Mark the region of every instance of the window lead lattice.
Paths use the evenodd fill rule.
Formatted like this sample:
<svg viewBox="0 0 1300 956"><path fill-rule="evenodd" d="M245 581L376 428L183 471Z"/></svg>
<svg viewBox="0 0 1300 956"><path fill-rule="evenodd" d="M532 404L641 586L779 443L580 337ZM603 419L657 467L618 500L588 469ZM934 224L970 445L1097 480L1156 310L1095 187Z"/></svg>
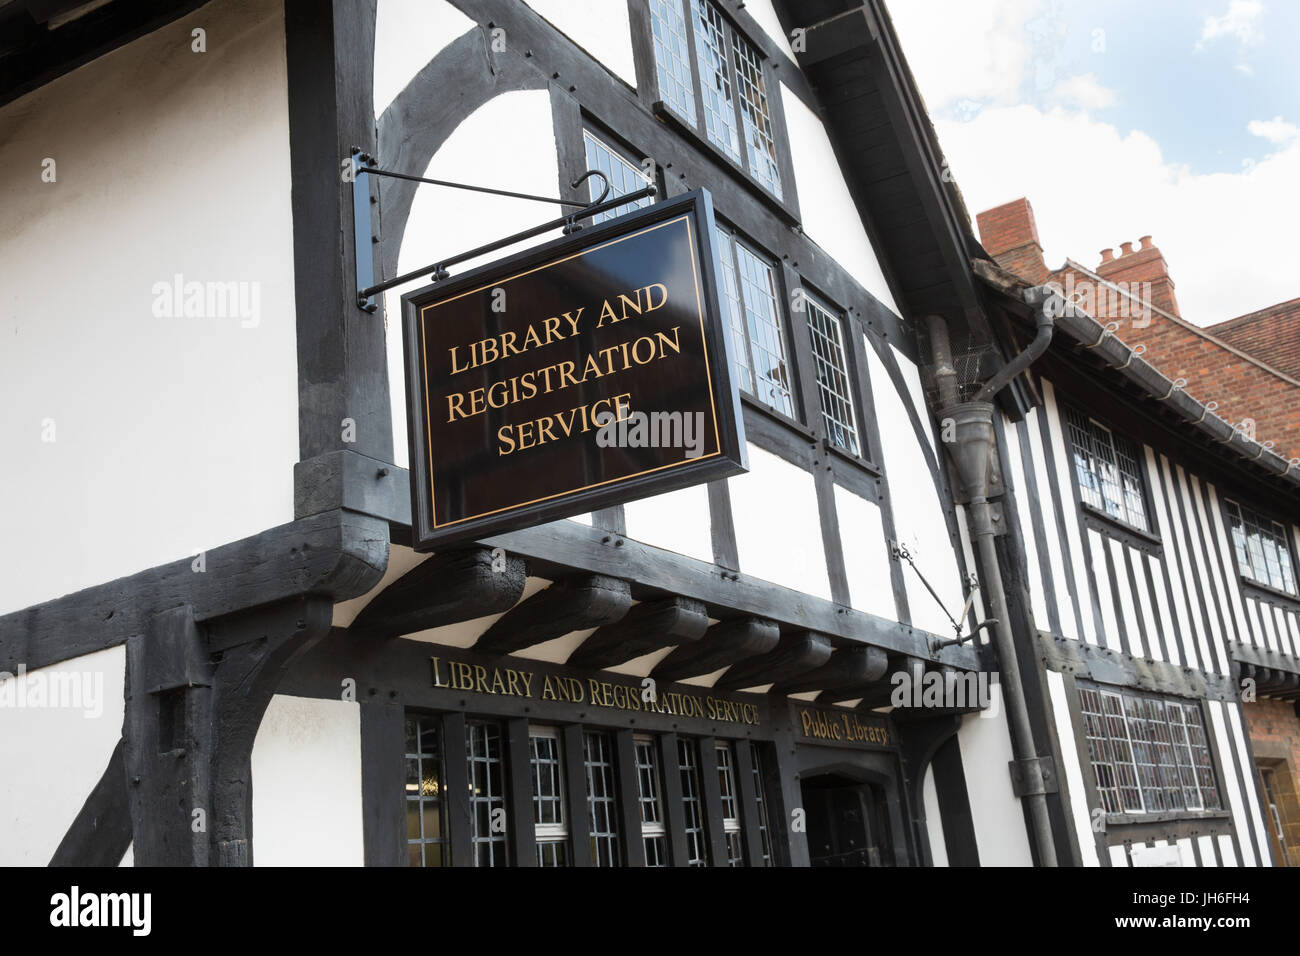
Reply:
<svg viewBox="0 0 1300 956"><path fill-rule="evenodd" d="M1194 704L1125 691L1119 692L1079 686L1078 695L1090 759L1101 804L1106 813L1152 813L1187 810L1210 811L1221 809L1218 785L1199 707Z"/></svg>
<svg viewBox="0 0 1300 956"><path fill-rule="evenodd" d="M828 441L854 455L860 454L859 440L843 338L843 325L842 320L810 297L804 297L817 381L819 401Z"/></svg>
<svg viewBox="0 0 1300 956"><path fill-rule="evenodd" d="M1066 420L1081 497L1086 504L1142 531L1149 531L1140 465L1140 453L1133 442L1073 409L1066 409Z"/></svg>
<svg viewBox="0 0 1300 956"><path fill-rule="evenodd" d="M1238 569L1243 576L1259 584L1293 595L1297 595L1297 587L1286 529L1283 525L1230 499L1225 499L1225 509L1229 518Z"/></svg>
<svg viewBox="0 0 1300 956"><path fill-rule="evenodd" d="M648 185L639 168L589 130L584 130L584 144L587 168L599 171L607 177L610 188L610 199L634 192ZM638 208L646 208L654 202L650 196L643 198L592 216L592 223L597 224L624 214ZM598 176L587 179L590 200L594 203L605 189Z"/></svg>

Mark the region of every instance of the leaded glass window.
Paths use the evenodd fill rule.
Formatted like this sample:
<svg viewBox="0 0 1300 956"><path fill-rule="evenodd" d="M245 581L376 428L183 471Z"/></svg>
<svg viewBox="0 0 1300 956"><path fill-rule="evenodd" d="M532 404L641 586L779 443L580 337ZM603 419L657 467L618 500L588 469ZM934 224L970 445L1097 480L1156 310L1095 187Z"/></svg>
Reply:
<svg viewBox="0 0 1300 956"><path fill-rule="evenodd" d="M666 829L658 757L654 741L650 738L636 737L634 741L635 762L638 781L638 801L642 835L647 867L664 867L668 866Z"/></svg>
<svg viewBox="0 0 1300 956"><path fill-rule="evenodd" d="M594 866L617 866L621 864L618 836L617 796L612 755L612 742L609 734L587 731L584 735L584 758L587 780L587 797L590 827L591 859Z"/></svg>
<svg viewBox="0 0 1300 956"><path fill-rule="evenodd" d="M1225 499L1225 506L1229 519L1238 569L1243 576L1262 585L1293 595L1298 593L1286 531L1282 524L1244 507L1232 500Z"/></svg>
<svg viewBox="0 0 1300 956"><path fill-rule="evenodd" d="M470 720L466 724L471 832L471 841L475 866L497 866L508 865L505 798L501 730L498 724L488 721Z"/></svg>
<svg viewBox="0 0 1300 956"><path fill-rule="evenodd" d="M442 750L439 718L430 716L410 716L405 719L405 741L408 865L430 867L447 865L443 810L444 784L442 772Z"/></svg>
<svg viewBox="0 0 1300 956"><path fill-rule="evenodd" d="M1104 810L1108 813L1149 813L1184 810L1219 810L1219 791L1198 705L1126 691L1119 692L1079 686L1079 698L1090 759Z"/></svg>
<svg viewBox="0 0 1300 956"><path fill-rule="evenodd" d="M702 132L720 152L747 171L761 187L780 200L783 196L774 119L761 51L739 32L712 0L650 0L649 7L659 99L686 125Z"/></svg>
<svg viewBox="0 0 1300 956"><path fill-rule="evenodd" d="M638 167L619 152L588 130L584 130L584 144L587 168L600 171L607 177L610 187L609 199L634 192L652 184L643 175ZM645 208L653 203L652 196L640 199L593 216L593 225L639 208ZM587 179L590 201L598 201L605 187L598 176Z"/></svg>
<svg viewBox="0 0 1300 956"><path fill-rule="evenodd" d="M806 307L822 417L830 443L855 455L860 454L860 448L841 319L810 297L804 297Z"/></svg>
<svg viewBox="0 0 1300 956"><path fill-rule="evenodd" d="M727 847L728 865L732 867L744 866L744 856L742 832L740 818L740 800L736 782L733 750L729 743L720 742L716 746L716 755L718 778L722 809L724 839Z"/></svg>
<svg viewBox="0 0 1300 956"><path fill-rule="evenodd" d="M759 183L778 198L782 196L779 168L777 162L774 135L761 59L756 49L737 33L733 33L733 55L747 158L751 173Z"/></svg>
<svg viewBox="0 0 1300 956"><path fill-rule="evenodd" d="M651 25L659 93L662 100L689 125L694 126L696 110L686 21L681 0L650 0Z"/></svg>
<svg viewBox="0 0 1300 956"><path fill-rule="evenodd" d="M718 227L719 256L722 263L722 296L731 334L734 369L741 389L790 418L795 417L792 395L792 378L787 357L775 267L722 227Z"/></svg>
<svg viewBox="0 0 1300 956"><path fill-rule="evenodd" d="M1140 453L1135 443L1073 409L1067 409L1066 416L1078 483L1083 501L1090 506L1142 531L1150 531L1145 508L1144 488L1139 461Z"/></svg>
<svg viewBox="0 0 1300 956"><path fill-rule="evenodd" d="M700 786L697 750L694 740L678 737L677 742L679 770L684 810L688 866L704 867L708 865L702 794Z"/></svg>
<svg viewBox="0 0 1300 956"><path fill-rule="evenodd" d="M530 728L530 761L537 864L541 866L569 866L568 845L569 834L566 817L563 783L563 766L559 736L553 728Z"/></svg>
<svg viewBox="0 0 1300 956"><path fill-rule="evenodd" d="M767 804L765 794L761 749L757 744L751 747L752 770L760 839L762 850L762 866L772 866L772 847Z"/></svg>

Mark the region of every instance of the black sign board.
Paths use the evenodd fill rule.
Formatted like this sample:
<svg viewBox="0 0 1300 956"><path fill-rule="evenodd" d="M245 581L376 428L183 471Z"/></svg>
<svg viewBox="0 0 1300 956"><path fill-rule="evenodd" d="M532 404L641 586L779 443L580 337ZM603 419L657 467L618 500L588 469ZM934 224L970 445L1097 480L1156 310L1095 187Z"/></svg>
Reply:
<svg viewBox="0 0 1300 956"><path fill-rule="evenodd" d="M799 701L791 700L790 705L795 740L800 743L820 744L830 746L866 749L890 749L898 746L888 718L878 714L864 714L853 710L821 707Z"/></svg>
<svg viewBox="0 0 1300 956"><path fill-rule="evenodd" d="M745 471L745 444L717 291L712 208L708 193L701 190L640 210L403 297L414 548L423 551L533 525Z"/></svg>

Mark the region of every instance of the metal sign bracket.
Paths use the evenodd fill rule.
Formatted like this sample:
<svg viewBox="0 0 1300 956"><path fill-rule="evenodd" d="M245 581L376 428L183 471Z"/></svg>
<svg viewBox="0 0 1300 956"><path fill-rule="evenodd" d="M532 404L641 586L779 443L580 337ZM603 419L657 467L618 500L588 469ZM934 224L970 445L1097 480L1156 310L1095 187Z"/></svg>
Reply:
<svg viewBox="0 0 1300 956"><path fill-rule="evenodd" d="M602 171L589 169L570 184L575 190L592 176L599 176L605 186L598 198L589 202L565 200L463 183L425 178L379 168L372 156L356 146L351 150L357 304L364 312L375 313L378 308L376 297L380 292L423 277L437 283L449 277L448 267L560 228L566 236L581 229L580 219L600 214L646 198L658 198L656 185L648 185L640 190L609 198L611 188L608 177ZM372 196L372 176L393 178L424 184L467 190L577 208L574 212L523 231L446 258L423 268L375 283L374 246L380 241L372 210L377 200Z"/></svg>

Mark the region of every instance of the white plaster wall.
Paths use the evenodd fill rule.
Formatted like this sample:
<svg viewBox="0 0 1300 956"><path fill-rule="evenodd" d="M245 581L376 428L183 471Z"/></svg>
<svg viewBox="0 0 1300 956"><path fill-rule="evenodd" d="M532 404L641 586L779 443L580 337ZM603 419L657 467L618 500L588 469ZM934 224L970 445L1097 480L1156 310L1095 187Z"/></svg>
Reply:
<svg viewBox="0 0 1300 956"><path fill-rule="evenodd" d="M656 547L708 562L713 561L711 522L707 485L697 485L683 489L626 503L625 510L628 537Z"/></svg>
<svg viewBox="0 0 1300 956"><path fill-rule="evenodd" d="M4 210L0 254L0 445L7 453L0 475L0 518L5 540L25 544L0 551L0 614L154 566L293 520L292 467L298 458L294 279L284 30L280 5L240 0L219 0L0 108L0 209ZM186 282L243 282L259 308L227 317L155 317L155 287L180 273ZM207 30L207 53L192 53L190 30L198 24ZM56 182L42 182L44 159L54 159Z"/></svg>
<svg viewBox="0 0 1300 956"><path fill-rule="evenodd" d="M363 866L360 713L357 703L275 695L265 713L252 751L254 861L257 866Z"/></svg>
<svg viewBox="0 0 1300 956"><path fill-rule="evenodd" d="M982 866L1030 866L1032 859L1023 811L1013 791L1007 765L1013 758L1000 683L990 683L992 708L964 718L958 736L980 861Z"/></svg>
<svg viewBox="0 0 1300 956"><path fill-rule="evenodd" d="M13 692L13 703L0 704L0 820L0 866L46 866L107 767L121 734L123 719L125 648L120 646L82 656L11 679L18 685L0 691L0 702ZM50 681L57 677L67 688L80 687L80 697L60 697L57 708L49 691L57 686ZM24 700L31 705L37 682L47 687L46 706L21 706Z"/></svg>
<svg viewBox="0 0 1300 956"><path fill-rule="evenodd" d="M1070 802L1072 821L1084 866L1100 866L1095 837L1091 828L1091 809L1088 805L1084 773L1093 773L1090 762L1086 765L1075 744L1075 738L1069 712L1069 703L1062 675L1049 669L1047 674L1051 707L1060 746L1067 794Z"/></svg>
<svg viewBox="0 0 1300 956"><path fill-rule="evenodd" d="M772 41L776 43L779 49L795 61L795 55L790 45L789 40L782 29L771 0L746 0L744 8L755 20Z"/></svg>
<svg viewBox="0 0 1300 956"><path fill-rule="evenodd" d="M558 160L549 96L546 90L512 91L495 97L464 119L443 144L422 173L423 177L465 182L558 198ZM427 186L416 192L398 260L398 273L410 271L556 217L553 207L546 204L466 191ZM388 362L396 465L408 467L407 426L400 295L421 287L418 282L385 293ZM466 263L451 270L455 274L560 236L559 230Z"/></svg>
<svg viewBox="0 0 1300 956"><path fill-rule="evenodd" d="M442 50L477 24L446 0L378 0L376 16L373 84L374 108L376 117L380 116L413 78Z"/></svg>
<svg viewBox="0 0 1300 956"><path fill-rule="evenodd" d="M622 0L607 0L599 4L599 14L592 3L578 0L526 0L527 4L612 73L635 89L636 79L627 4Z"/></svg>
<svg viewBox="0 0 1300 956"><path fill-rule="evenodd" d="M899 540L907 546L916 565L943 600L944 607L955 616L964 603L959 569L943 512L941 500L907 411L904 398L895 390L884 366L869 342L865 346L877 417L880 452L888 476L895 526ZM952 626L942 609L910 566L904 564L904 576L912 625L938 634L951 635ZM913 405L919 412L927 441L932 442L928 416L923 403ZM903 355L896 356L906 375L915 370Z"/></svg>
<svg viewBox="0 0 1300 956"><path fill-rule="evenodd" d="M927 831L934 867L945 867L949 865L945 839L943 834L941 814L932 766L926 768L922 788L922 792Z"/></svg>
<svg viewBox="0 0 1300 956"><path fill-rule="evenodd" d="M845 269L864 287L896 314L901 314L890 292L878 259L862 223L824 127L819 117L782 83L780 89L785 114L802 223L803 232Z"/></svg>
<svg viewBox="0 0 1300 956"><path fill-rule="evenodd" d="M899 616L893 590L889 564L889 555L879 505L837 484L834 488L836 510L851 602L854 608L891 620L897 620Z"/></svg>
<svg viewBox="0 0 1300 956"><path fill-rule="evenodd" d="M751 443L748 447L749 473L728 479L740 568L743 573L830 600L830 589L814 479L812 474Z"/></svg>

